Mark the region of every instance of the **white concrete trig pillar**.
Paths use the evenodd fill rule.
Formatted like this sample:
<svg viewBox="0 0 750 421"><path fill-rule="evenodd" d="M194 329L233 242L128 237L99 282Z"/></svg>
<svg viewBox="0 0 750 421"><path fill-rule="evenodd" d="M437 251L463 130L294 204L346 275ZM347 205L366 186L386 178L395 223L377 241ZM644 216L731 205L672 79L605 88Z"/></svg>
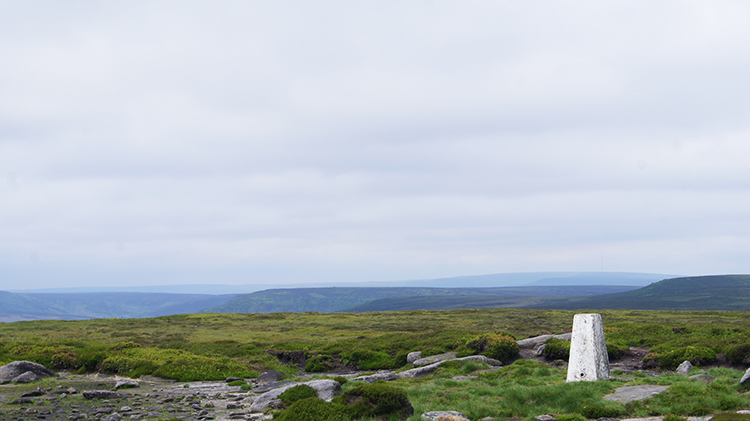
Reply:
<svg viewBox="0 0 750 421"><path fill-rule="evenodd" d="M601 314L576 314L574 317L571 341L570 355L567 376L567 382L582 381L592 381L610 378L609 362Z"/></svg>

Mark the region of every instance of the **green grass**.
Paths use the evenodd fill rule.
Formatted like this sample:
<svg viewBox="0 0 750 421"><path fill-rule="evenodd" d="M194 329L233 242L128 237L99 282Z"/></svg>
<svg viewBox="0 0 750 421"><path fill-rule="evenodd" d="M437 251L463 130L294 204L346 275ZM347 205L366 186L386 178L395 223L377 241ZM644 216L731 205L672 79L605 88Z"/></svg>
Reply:
<svg viewBox="0 0 750 421"><path fill-rule="evenodd" d="M403 367L407 352L420 350L427 356L461 348L471 339L483 334L507 332L518 338L545 333L560 333L570 329L575 312L554 310L485 309L478 310L381 312L363 314L343 313L200 314L184 315L144 319L101 319L81 321L40 321L0 324L0 364L22 359L38 362L53 368L84 372L102 370L135 376L141 374L159 375L180 380L218 378L223 376L252 377L258 372L275 369L291 375L299 369L282 364L264 350L300 350L310 355L330 356L351 366L369 370ZM744 312L677 312L606 310L602 312L608 344L621 349L633 346L648 346L656 354L702 347L723 354L733 347L750 342L750 318Z"/></svg>

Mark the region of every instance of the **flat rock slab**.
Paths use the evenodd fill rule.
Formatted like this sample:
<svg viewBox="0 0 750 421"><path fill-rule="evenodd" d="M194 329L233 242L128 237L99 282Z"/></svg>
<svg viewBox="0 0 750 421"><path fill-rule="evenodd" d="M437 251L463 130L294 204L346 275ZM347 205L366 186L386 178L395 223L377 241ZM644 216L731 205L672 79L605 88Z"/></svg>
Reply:
<svg viewBox="0 0 750 421"><path fill-rule="evenodd" d="M572 336L571 332L566 334L554 335L542 335L517 341L519 348L524 349L534 349L538 347L543 344L549 339L554 338L567 341L570 341Z"/></svg>
<svg viewBox="0 0 750 421"><path fill-rule="evenodd" d="M488 364L492 366L498 367L502 366L502 362L482 355L474 355L460 358L456 358L452 360L447 361L475 361L484 363Z"/></svg>
<svg viewBox="0 0 750 421"><path fill-rule="evenodd" d="M415 360L412 364L416 367L418 367L432 364L443 361L451 360L456 358L457 352L450 352L431 356L422 358Z"/></svg>
<svg viewBox="0 0 750 421"><path fill-rule="evenodd" d="M647 385L640 385L638 386L626 386L616 389L614 393L603 397L604 400L625 403L646 399L657 395L663 392L669 388L669 386Z"/></svg>
<svg viewBox="0 0 750 421"><path fill-rule="evenodd" d="M436 421L471 421L466 415L456 411L433 411L422 414L421 417L423 420Z"/></svg>
<svg viewBox="0 0 750 421"><path fill-rule="evenodd" d="M419 367L409 370L402 372L396 374L397 377L403 379L419 378L428 376L435 372L442 363L442 361L428 365Z"/></svg>
<svg viewBox="0 0 750 421"><path fill-rule="evenodd" d="M379 373L371 375L361 376L349 379L352 381L361 381L367 383L373 383L380 380L387 381L397 380L399 377L395 374L389 372L387 373Z"/></svg>

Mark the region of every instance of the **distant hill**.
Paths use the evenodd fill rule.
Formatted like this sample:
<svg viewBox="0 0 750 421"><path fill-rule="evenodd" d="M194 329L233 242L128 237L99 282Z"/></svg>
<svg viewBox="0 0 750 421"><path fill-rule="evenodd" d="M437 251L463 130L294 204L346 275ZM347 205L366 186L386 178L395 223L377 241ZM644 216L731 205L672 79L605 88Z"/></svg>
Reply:
<svg viewBox="0 0 750 421"><path fill-rule="evenodd" d="M531 287L463 288L391 287L369 288L310 288L274 289L239 295L222 305L204 310L203 312L232 313L306 312L333 312L348 309L355 311L356 307L376 300L380 302L407 302L414 299L421 303L432 302L431 308L444 308L450 300L443 297L460 297L461 302L474 303L486 303L496 299L498 303L521 303L525 305L540 302L536 300L529 301L527 297L542 296L564 296L592 294L604 294L632 290L631 286L535 286ZM518 307L521 305L504 305L498 304L491 307ZM388 304L388 310L400 310L399 305L392 306ZM465 306L456 308L469 308Z"/></svg>
<svg viewBox="0 0 750 421"><path fill-rule="evenodd" d="M686 277L667 279L637 290L606 295L582 297L574 297L550 299L543 303L529 305L528 308L573 309L639 309L662 310L709 310L750 311L750 275L717 275L710 276Z"/></svg>
<svg viewBox="0 0 750 421"><path fill-rule="evenodd" d="M713 310L740 311L750 311L750 275L718 275L716 276L684 277L663 280L643 288L629 291L597 295L575 296L509 296L487 295L479 297L473 296L449 296L405 297L379 299L345 309L352 312L411 310L440 310L470 308L499 308L504 307L550 309L585 310L626 309L661 310L688 310L709 311Z"/></svg>
<svg viewBox="0 0 750 421"><path fill-rule="evenodd" d="M132 318L191 313L196 313L206 308L222 304L230 300L234 295L175 294L157 293L126 293L122 292L98 293L68 293L22 294L0 291L0 321L5 322L26 320L59 319L67 320L97 318Z"/></svg>
<svg viewBox="0 0 750 421"><path fill-rule="evenodd" d="M403 281L380 285L378 286L394 286L460 288L509 287L513 286L554 285L601 285L632 286L641 287L668 278L677 277L673 274L669 275L648 273L620 272L524 272L520 273L506 273L466 276L462 276L424 280Z"/></svg>

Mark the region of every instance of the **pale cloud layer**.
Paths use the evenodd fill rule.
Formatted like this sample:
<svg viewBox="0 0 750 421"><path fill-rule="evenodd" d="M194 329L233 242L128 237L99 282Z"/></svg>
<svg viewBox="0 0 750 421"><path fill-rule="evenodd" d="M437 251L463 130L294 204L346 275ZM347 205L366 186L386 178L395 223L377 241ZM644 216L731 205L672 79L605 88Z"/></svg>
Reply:
<svg viewBox="0 0 750 421"><path fill-rule="evenodd" d="M750 97L750 3L726 1L577 2L452 2L436 0L405 2L13 2L0 2L0 177L0 290L37 287L207 283L362 282L507 272L604 270L684 274L747 273L750 254Z"/></svg>

